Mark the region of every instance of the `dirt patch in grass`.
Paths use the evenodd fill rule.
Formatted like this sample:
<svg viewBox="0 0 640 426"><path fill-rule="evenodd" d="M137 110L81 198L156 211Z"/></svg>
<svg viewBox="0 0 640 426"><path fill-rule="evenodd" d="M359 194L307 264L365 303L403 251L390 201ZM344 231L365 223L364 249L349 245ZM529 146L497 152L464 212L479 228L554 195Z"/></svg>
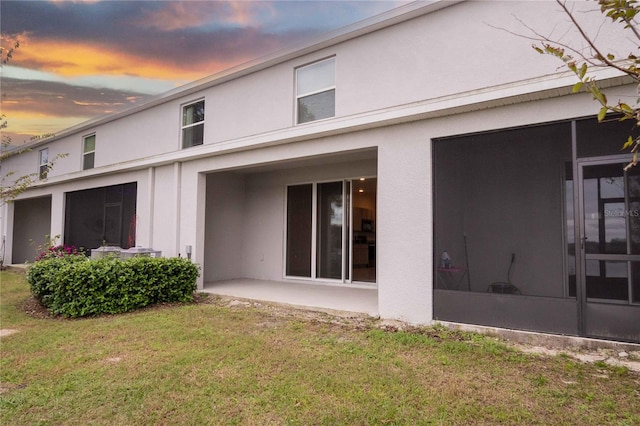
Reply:
<svg viewBox="0 0 640 426"><path fill-rule="evenodd" d="M19 330L13 329L0 329L0 337L2 337L9 336L9 335L17 333Z"/></svg>
<svg viewBox="0 0 640 426"><path fill-rule="evenodd" d="M50 319L57 318L32 295L31 294L24 302L21 307L24 312L31 317L39 319Z"/></svg>

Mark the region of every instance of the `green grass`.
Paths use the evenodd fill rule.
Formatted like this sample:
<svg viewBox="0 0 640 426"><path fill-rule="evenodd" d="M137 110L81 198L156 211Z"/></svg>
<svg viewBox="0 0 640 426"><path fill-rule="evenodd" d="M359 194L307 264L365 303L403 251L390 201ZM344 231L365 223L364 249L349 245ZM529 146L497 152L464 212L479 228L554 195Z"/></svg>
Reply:
<svg viewBox="0 0 640 426"><path fill-rule="evenodd" d="M0 276L0 327L20 330L15 334L2 338L0 350L0 423L10 425L177 425L223 424L260 425L270 424L305 425L536 424L625 425L640 424L640 378L635 374L601 365L580 364L566 357L544 358L518 352L491 338L436 327L397 332L378 329L374 321L348 321L265 305L228 307L222 301L149 309L123 315L74 320L35 318L24 313L23 306L30 296L22 275L3 272Z"/></svg>

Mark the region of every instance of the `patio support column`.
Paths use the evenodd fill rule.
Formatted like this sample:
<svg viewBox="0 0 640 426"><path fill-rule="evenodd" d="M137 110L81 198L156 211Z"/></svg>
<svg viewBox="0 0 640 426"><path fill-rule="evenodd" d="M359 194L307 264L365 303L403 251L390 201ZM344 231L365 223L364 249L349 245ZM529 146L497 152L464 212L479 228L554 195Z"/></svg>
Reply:
<svg viewBox="0 0 640 426"><path fill-rule="evenodd" d="M4 205L0 206L0 221L2 224L2 228L0 238L0 247L3 247L3 251L0 256L3 256L4 264L12 264L13 235L14 219L14 203L4 203Z"/></svg>
<svg viewBox="0 0 640 426"><path fill-rule="evenodd" d="M204 281L202 267L204 263L205 213L206 183L206 175L199 173L196 168L187 163L183 165L181 174L179 240L179 250L183 257L187 257L185 252L186 246L191 246L192 251L191 256L192 261L201 266L201 270L197 282L197 288L200 290L204 288Z"/></svg>
<svg viewBox="0 0 640 426"><path fill-rule="evenodd" d="M59 243L64 243L64 232L65 210L65 193L61 191L54 191L51 195L51 211L50 236L50 240L59 235L59 238L55 241Z"/></svg>
<svg viewBox="0 0 640 426"><path fill-rule="evenodd" d="M379 145L378 154L377 234L378 296L379 313L382 318L392 318L415 324L429 324L433 317L432 266L432 201L431 142L418 127L413 125L394 132Z"/></svg>

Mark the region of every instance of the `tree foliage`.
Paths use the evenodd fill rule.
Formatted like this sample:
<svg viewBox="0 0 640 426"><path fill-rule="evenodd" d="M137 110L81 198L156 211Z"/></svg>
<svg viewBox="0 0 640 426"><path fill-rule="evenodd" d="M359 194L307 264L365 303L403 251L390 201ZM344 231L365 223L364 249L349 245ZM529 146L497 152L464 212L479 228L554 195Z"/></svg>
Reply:
<svg viewBox="0 0 640 426"><path fill-rule="evenodd" d="M587 53L571 46L543 37L533 47L537 52L559 58L577 77L578 81L573 87L574 94L585 89L601 106L597 117L600 122L606 119L608 113L613 113L619 115L619 121L634 120L636 127L640 126L640 98L636 99L634 104L630 104L621 100L610 101L593 76L587 73L592 70L599 68L611 68L617 70L632 80L638 87L640 94L640 59L634 52L630 52L626 57L616 57L613 53L605 51L596 43L595 39L587 34L565 2L561 0L556 0L589 47ZM637 0L595 0L599 3L600 11L615 24L622 25L628 36L627 39L632 40L636 47L640 47L640 33L635 19L640 11L640 5ZM630 135L623 144L622 149L628 150L633 154L632 159L625 169L635 166L639 162L640 136L634 137Z"/></svg>

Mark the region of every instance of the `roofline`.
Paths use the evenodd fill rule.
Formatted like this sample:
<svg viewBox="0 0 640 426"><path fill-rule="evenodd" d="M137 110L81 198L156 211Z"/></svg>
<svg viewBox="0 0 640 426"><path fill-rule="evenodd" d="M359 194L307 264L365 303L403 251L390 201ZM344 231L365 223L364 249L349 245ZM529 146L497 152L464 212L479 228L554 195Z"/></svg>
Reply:
<svg viewBox="0 0 640 426"><path fill-rule="evenodd" d="M304 125L231 140L224 143L202 145L185 150L174 151L134 160L127 161L87 170L73 172L49 178L45 181L36 182L30 189L42 188L61 183L85 179L93 177L143 169L181 162L186 162L208 157L331 136L352 132L408 123L421 120L439 118L461 113L467 113L535 101L572 95L575 82L575 75L569 71L557 73L522 81L484 88L392 107L339 118L335 120L311 122ZM603 69L597 72L598 80L603 88L623 86L633 84L633 80L617 70ZM434 139L449 135L433 135ZM569 112L566 117L574 117L573 113Z"/></svg>
<svg viewBox="0 0 640 426"><path fill-rule="evenodd" d="M468 0L417 0L415 1L327 33L292 44L282 49L221 71L154 96L140 104L116 113L100 116L64 129L52 136L19 146L14 150L32 149L63 138L134 114L197 92L280 64L296 58L397 24Z"/></svg>

